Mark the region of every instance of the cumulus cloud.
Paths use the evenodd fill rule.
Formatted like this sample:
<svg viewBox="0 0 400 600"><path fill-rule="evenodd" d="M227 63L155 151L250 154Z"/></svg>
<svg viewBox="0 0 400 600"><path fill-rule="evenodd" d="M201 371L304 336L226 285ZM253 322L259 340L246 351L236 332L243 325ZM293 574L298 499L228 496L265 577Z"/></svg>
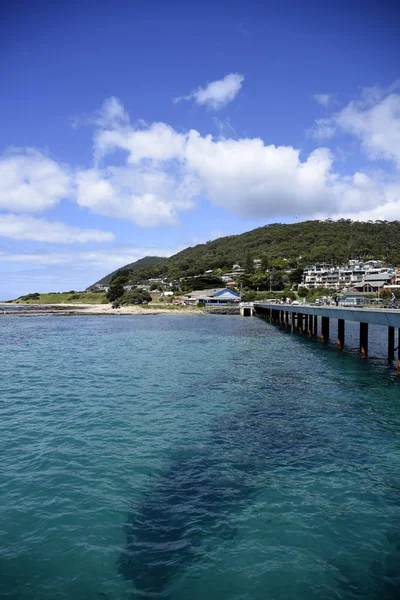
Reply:
<svg viewBox="0 0 400 600"><path fill-rule="evenodd" d="M146 158L150 157L154 160L164 161L180 157L183 151L184 137L178 133L171 127L164 123L154 123L149 126L143 124L141 128L130 127L111 129L100 129L95 133L94 140L95 155L98 160L118 149L125 150L128 154L129 162L134 163Z"/></svg>
<svg viewBox="0 0 400 600"><path fill-rule="evenodd" d="M392 161L400 169L400 95L393 93L371 106L365 106L364 102L353 101L334 117L337 125L344 131L357 136L360 140L363 148L370 159L384 159Z"/></svg>
<svg viewBox="0 0 400 600"><path fill-rule="evenodd" d="M37 218L30 215L0 214L0 237L4 237L16 240L26 240L49 243L62 244L66 244L96 242L108 242L116 240L114 234L109 232L105 232L95 229L82 229L78 227L70 226L58 221L49 221L43 218Z"/></svg>
<svg viewBox="0 0 400 600"><path fill-rule="evenodd" d="M163 168L153 164L138 164L138 165L118 167L114 166L109 166L102 169L91 169L77 173L77 194L76 198L79 205L101 215L111 217L133 221L141 227L153 227L161 225L176 225L179 221L179 212L193 208L198 189L197 183L193 175L183 172L178 165L169 165Z"/></svg>
<svg viewBox="0 0 400 600"><path fill-rule="evenodd" d="M0 156L0 209L7 209L16 212L40 212L53 207L63 198L67 198L71 190L71 176L68 168L45 156L37 150L29 149L14 149Z"/></svg>
<svg viewBox="0 0 400 600"><path fill-rule="evenodd" d="M234 100L234 99L241 89L244 79L243 75L236 73L232 73L227 75L222 79L210 82L206 87L200 87L196 90L192 91L189 95L180 97L174 99L174 103L185 101L194 100L197 104L202 105L214 110L219 110Z"/></svg>
<svg viewBox="0 0 400 600"><path fill-rule="evenodd" d="M195 130L178 131L166 123L132 123L119 99L113 98L103 104L94 137L94 160L92 168L71 169L60 165L36 151L12 153L0 158L0 207L15 212L31 212L51 208L66 194L81 207L103 216L131 221L142 227L153 227L178 224L181 213L194 209L198 198L206 198L214 205L244 217L261 219L302 217L313 218L322 214L331 216L348 214L355 218L358 213L398 215L400 182L398 176L369 171L343 175L335 168L333 152L320 146L306 156L293 146L276 146L255 138L204 135ZM373 88L360 101L351 103L331 118L319 120L321 137L331 136L339 129L357 135L370 158L387 158L399 165L400 159L399 128L399 96L392 90L385 97ZM66 231L59 222L59 238L81 240L87 238L107 241L112 234L92 231ZM24 229L15 222L13 235L25 236ZM44 236L45 224L30 229ZM45 235L52 236L50 225Z"/></svg>
<svg viewBox="0 0 400 600"><path fill-rule="evenodd" d="M391 161L400 169L400 95L395 92L400 82L397 81L385 90L376 87L364 89L360 99L352 101L340 111L328 118L316 120L311 133L318 140L329 139L337 133L345 133L355 136L360 140L363 150L370 159L382 159Z"/></svg>
<svg viewBox="0 0 400 600"><path fill-rule="evenodd" d="M332 215L345 211L354 213L393 202L398 190L398 186L389 187L379 174L356 173L351 176L341 176L334 168L334 157L327 148L318 148L305 157L301 156L300 150L289 146L266 145L262 139L254 138L235 139L222 137L204 136L194 130L180 133L164 123L156 123L137 129L131 126L112 130L99 130L95 137L95 153L107 160L116 149L126 151L126 163L123 167L108 166L81 172L78 176L78 203L100 214L133 220L141 226L151 226L177 223L181 211L192 209L197 198L203 195L213 203L241 216L259 218L290 217L294 214L310 217L327 211Z"/></svg>

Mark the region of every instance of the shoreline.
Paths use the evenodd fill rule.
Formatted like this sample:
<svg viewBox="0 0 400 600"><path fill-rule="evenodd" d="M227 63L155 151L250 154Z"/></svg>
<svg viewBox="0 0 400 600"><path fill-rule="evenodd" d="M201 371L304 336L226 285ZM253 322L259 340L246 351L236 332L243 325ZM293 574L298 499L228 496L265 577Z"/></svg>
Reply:
<svg viewBox="0 0 400 600"><path fill-rule="evenodd" d="M169 314L188 315L223 314L223 308L214 312L200 309L189 306L182 308L140 306L123 306L117 309L113 309L111 304L20 304L0 303L0 316L29 316L46 315L69 316L80 316L85 315L90 316L113 315L111 316L138 315L148 315ZM224 314L238 314L230 311Z"/></svg>

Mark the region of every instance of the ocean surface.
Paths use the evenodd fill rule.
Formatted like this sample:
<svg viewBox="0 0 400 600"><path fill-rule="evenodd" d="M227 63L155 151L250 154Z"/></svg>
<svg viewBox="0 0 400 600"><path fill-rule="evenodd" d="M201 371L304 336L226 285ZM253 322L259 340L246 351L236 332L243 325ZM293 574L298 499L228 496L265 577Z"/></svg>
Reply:
<svg viewBox="0 0 400 600"><path fill-rule="evenodd" d="M18 600L122 600L134 598L167 598L173 600L316 600L367 599L392 600L400 596L400 379L384 358L386 330L371 331L370 352L378 357L364 360L350 349L342 353L313 339L291 334L260 319L225 316L162 315L122 317L0 316L0 598ZM346 341L357 344L356 335L349 327Z"/></svg>

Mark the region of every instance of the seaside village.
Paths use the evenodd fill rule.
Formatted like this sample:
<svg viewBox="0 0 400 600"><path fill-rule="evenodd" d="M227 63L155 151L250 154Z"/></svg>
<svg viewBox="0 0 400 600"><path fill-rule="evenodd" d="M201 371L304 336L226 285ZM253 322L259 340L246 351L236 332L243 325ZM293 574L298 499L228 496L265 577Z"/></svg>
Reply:
<svg viewBox="0 0 400 600"><path fill-rule="evenodd" d="M381 260L369 260L365 262L350 260L347 265L335 266L323 263L311 265L304 268L300 282L294 287L303 287L308 290L325 289L342 294L342 300L346 300L350 304L358 304L365 294L380 294L383 290L400 291L400 269L386 265ZM124 285L124 291L130 291L135 288L140 288L150 291L157 289L160 293L161 300L176 305L187 305L226 306L238 304L241 300L241 277L247 272L238 264L234 264L231 271L218 275L226 287L199 290L180 295L173 291L186 278L182 278L177 282L171 282L166 279L158 278L150 279L137 285ZM194 280L198 277L212 277L216 273L211 269L200 275L190 278ZM107 292L110 287L97 284L89 289ZM261 270L261 259L254 259L254 272ZM288 276L294 269L287 269L282 272Z"/></svg>

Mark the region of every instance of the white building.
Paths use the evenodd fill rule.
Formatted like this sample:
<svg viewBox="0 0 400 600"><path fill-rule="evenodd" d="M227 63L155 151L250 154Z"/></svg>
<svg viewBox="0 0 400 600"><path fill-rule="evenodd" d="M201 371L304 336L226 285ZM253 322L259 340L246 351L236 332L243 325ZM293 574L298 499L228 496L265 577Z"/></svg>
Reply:
<svg viewBox="0 0 400 600"><path fill-rule="evenodd" d="M310 289L316 288L340 290L354 288L362 290L369 281L374 281L378 282L385 280L390 280L395 274L393 269L378 266L383 264L381 261L368 261L365 263L360 263L356 261L350 261L348 265L336 266L329 265L325 263L317 264L305 268L302 277L302 285Z"/></svg>

